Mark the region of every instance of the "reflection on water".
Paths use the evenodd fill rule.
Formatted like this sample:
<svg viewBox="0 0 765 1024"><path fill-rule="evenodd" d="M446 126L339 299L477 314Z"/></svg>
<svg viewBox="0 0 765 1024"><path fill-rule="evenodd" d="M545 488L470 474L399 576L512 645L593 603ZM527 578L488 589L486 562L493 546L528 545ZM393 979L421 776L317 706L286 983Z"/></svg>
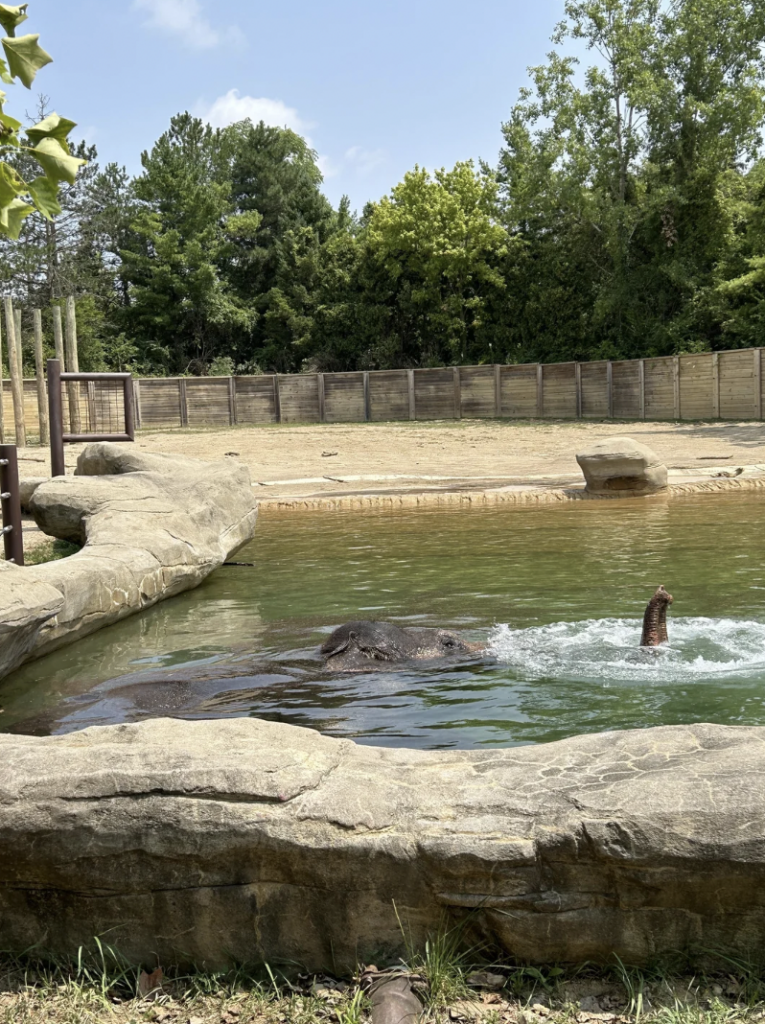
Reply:
<svg viewBox="0 0 765 1024"><path fill-rule="evenodd" d="M1 727L30 732L66 731L90 725L162 715L196 718L252 715L306 726L369 743L434 748L542 742L585 731L698 721L765 723L765 496L754 494L571 504L538 508L457 508L261 515L256 540L236 557L257 567L221 569L200 588L31 664L0 685ZM487 643L486 657L350 675L324 673L318 654L319 643L336 625L353 618L391 619L402 624L444 625ZM643 608L659 582L673 592L669 647L648 651L638 648Z"/></svg>

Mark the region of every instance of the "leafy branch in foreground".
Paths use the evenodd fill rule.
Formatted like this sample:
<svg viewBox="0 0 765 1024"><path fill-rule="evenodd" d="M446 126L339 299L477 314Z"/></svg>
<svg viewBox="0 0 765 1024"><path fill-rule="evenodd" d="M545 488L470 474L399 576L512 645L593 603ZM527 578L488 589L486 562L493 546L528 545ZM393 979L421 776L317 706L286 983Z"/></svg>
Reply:
<svg viewBox="0 0 765 1024"><path fill-rule="evenodd" d="M29 154L40 166L42 173L27 182L7 161L0 161L0 233L18 239L24 218L36 210L49 221L62 211L57 197L61 182L74 183L78 169L85 161L71 155L67 137L76 124L54 113L24 131L25 139L20 136L23 124L4 112L6 93L0 90L0 154L15 150ZM16 36L16 28L27 20L28 3L17 6L0 4L0 23L6 34L1 41L6 60L0 59L0 79L7 84L14 84L17 78L29 90L39 69L52 61L52 57L39 45L39 34Z"/></svg>

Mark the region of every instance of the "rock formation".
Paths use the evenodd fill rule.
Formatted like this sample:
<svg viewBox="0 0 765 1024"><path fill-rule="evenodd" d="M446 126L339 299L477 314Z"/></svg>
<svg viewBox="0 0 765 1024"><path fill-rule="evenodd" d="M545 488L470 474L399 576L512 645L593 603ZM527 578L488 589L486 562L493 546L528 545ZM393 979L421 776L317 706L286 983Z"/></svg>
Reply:
<svg viewBox="0 0 765 1024"><path fill-rule="evenodd" d="M576 458L585 476L587 492L597 494L614 494L623 493L627 495L648 494L666 489L668 477L667 468L650 448L628 437L613 437L595 443L584 451L577 454Z"/></svg>

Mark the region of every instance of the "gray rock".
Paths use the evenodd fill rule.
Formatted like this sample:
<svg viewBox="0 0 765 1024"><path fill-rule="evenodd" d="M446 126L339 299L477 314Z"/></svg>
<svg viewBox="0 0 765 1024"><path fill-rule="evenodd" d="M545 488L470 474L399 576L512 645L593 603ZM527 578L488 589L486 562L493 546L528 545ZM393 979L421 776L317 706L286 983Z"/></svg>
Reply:
<svg viewBox="0 0 765 1024"><path fill-rule="evenodd" d="M698 947L746 951L765 943L765 791L758 781L765 771L765 729L698 725L587 735L555 743L504 750L429 752L359 746L299 728L256 720L189 722L160 719L45 738L0 735L0 949L40 949L72 954L99 934L134 960L219 965L239 961L297 962L316 972L350 969L379 955L388 963L404 952L404 932L416 946L447 922L465 921L465 940L499 947L514 959L535 962L606 961L616 952L625 962L642 963L668 951Z"/></svg>
<svg viewBox="0 0 765 1024"><path fill-rule="evenodd" d="M195 586L253 536L257 513L247 467L228 461L215 464L174 456L149 455L120 444L98 443L87 446L78 460L77 475L55 478L38 485L29 501L36 523L49 535L83 544L82 550L69 558L17 570L22 576L5 573L0 577L0 621L6 624L7 641L0 645L0 678L22 663L153 604ZM30 590L27 612L23 611L26 587Z"/></svg>
<svg viewBox="0 0 765 1024"><path fill-rule="evenodd" d="M19 480L19 488L20 504L23 512L28 512L30 509L32 496L40 485L47 482L49 478L23 478Z"/></svg>
<svg viewBox="0 0 765 1024"><path fill-rule="evenodd" d="M575 456L585 476L587 491L593 493L609 493L644 494L657 492L666 488L668 479L667 468L653 451L645 445L628 437L613 437L595 443Z"/></svg>

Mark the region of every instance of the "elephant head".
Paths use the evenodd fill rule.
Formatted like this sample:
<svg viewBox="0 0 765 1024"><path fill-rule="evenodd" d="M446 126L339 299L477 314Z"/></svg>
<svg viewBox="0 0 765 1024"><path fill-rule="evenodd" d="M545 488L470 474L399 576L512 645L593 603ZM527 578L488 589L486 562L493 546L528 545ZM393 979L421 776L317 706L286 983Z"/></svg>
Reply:
<svg viewBox="0 0 765 1024"><path fill-rule="evenodd" d="M339 627L328 637L321 649L327 667L343 671L366 671L377 668L384 669L393 664L414 660L436 659L483 650L483 645L465 641L450 631L434 628L403 628L391 623L366 621L354 621Z"/></svg>

